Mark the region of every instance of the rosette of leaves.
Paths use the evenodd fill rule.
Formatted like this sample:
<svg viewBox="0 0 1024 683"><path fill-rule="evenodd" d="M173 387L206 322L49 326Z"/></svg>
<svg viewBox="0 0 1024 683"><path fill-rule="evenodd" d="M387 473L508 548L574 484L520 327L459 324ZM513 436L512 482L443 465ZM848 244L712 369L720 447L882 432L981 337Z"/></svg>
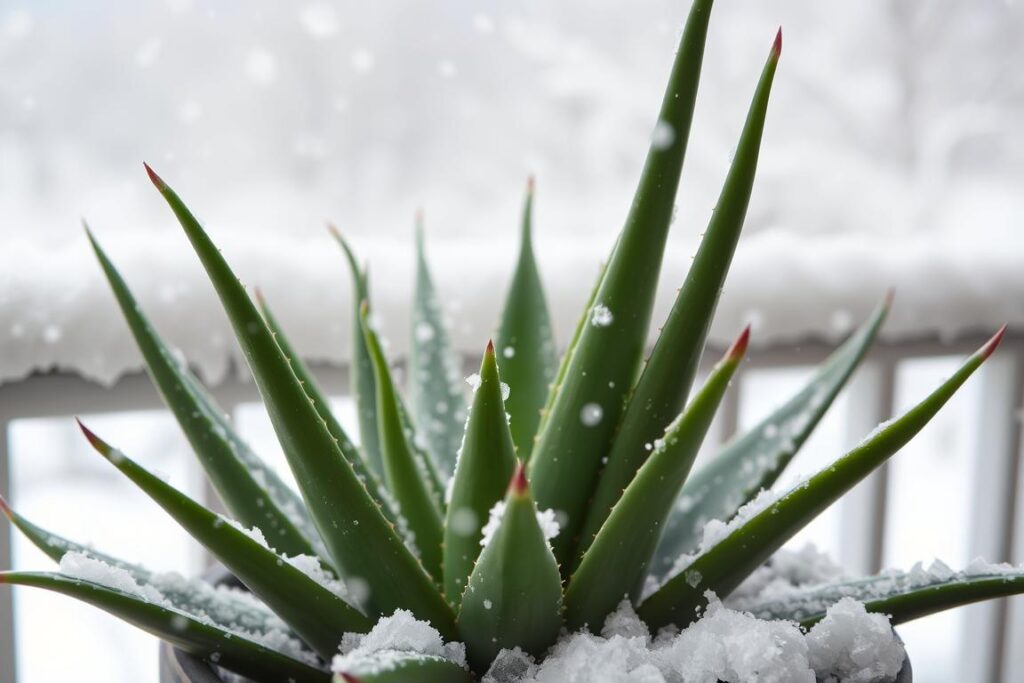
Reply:
<svg viewBox="0 0 1024 683"><path fill-rule="evenodd" d="M652 142L626 221L559 361L533 249L531 182L522 217L521 250L493 342L486 345L472 398L466 401L419 232L408 405L389 366L374 323L369 278L344 237L334 231L350 271L353 294L351 388L357 407L360 447L350 438L262 296L251 297L182 198L147 165L149 176L179 222L224 306L299 489L288 488L241 438L197 378L172 354L91 232L89 239L157 388L174 414L228 514L223 517L182 493L82 426L92 445L233 573L248 591L215 590L200 581L179 582L63 538L3 506L12 523L58 562L69 553L119 573L120 583L48 572L3 572L0 582L49 589L95 604L182 649L257 681L328 681L328 664L346 633L366 633L378 618L403 608L467 648L468 668L438 656L399 652L337 675L346 681L471 681L483 673L499 649L517 647L541 657L563 629L597 629L626 595L649 627L685 626L699 615L709 590L724 598L812 519L911 440L997 347L1001 331L922 401L799 485L746 506L775 483L871 347L890 305L888 298L820 367L808 384L752 430L737 437L702 469L689 471L748 344L745 329L698 388L693 387L709 328L744 222L781 46L781 32L770 49L718 201L687 276L645 360L654 297L690 131L712 2L695 0L682 35L657 120L659 134ZM890 614L894 624L957 605L1024 591L1024 572L955 578L922 587L865 578L754 611L810 625L833 599L862 594L870 610ZM536 516L540 510L556 510L560 532L549 540ZM701 530L708 519L729 522L715 543L702 542ZM504 511L481 546L482 527L497 505Z"/></svg>

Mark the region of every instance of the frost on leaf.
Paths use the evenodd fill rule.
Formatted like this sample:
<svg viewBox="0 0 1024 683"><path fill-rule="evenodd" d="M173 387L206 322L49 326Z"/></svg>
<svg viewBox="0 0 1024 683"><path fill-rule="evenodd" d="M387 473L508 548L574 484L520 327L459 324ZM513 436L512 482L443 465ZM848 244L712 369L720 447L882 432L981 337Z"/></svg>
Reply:
<svg viewBox="0 0 1024 683"><path fill-rule="evenodd" d="M614 317L610 309L603 304L597 304L591 309L590 320L591 324L596 327L607 327L612 324Z"/></svg>
<svg viewBox="0 0 1024 683"><path fill-rule="evenodd" d="M489 544L499 527L505 512L506 506L505 500L497 501L490 510L488 520L482 530L480 545L485 547ZM536 515L538 523L543 533L545 540L549 541L559 534L561 526L557 520L556 511L549 509L537 511Z"/></svg>
<svg viewBox="0 0 1024 683"><path fill-rule="evenodd" d="M580 414L580 419L583 424L588 427L599 425L603 418L603 409L598 403L586 403L581 409Z"/></svg>

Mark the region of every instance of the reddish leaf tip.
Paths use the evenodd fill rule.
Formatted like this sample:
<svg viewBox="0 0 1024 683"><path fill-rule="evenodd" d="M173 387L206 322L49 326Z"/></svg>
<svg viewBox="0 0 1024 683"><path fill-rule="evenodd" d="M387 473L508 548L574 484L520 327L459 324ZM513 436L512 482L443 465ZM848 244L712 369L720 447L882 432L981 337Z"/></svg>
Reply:
<svg viewBox="0 0 1024 683"><path fill-rule="evenodd" d="M353 675L342 672L340 675L343 681L347 683L361 683L361 679L360 679Z"/></svg>
<svg viewBox="0 0 1024 683"><path fill-rule="evenodd" d="M527 191L529 194L533 194L536 186L535 176L531 174L527 179Z"/></svg>
<svg viewBox="0 0 1024 683"><path fill-rule="evenodd" d="M517 461L515 470L511 479L509 486L509 491L513 494L519 496L524 495L528 489L528 481L525 470L525 466L521 461Z"/></svg>
<svg viewBox="0 0 1024 683"><path fill-rule="evenodd" d="M894 299L895 293L895 289L891 286L886 292L884 300L884 305L887 309L891 307Z"/></svg>
<svg viewBox="0 0 1024 683"><path fill-rule="evenodd" d="M9 504L3 496L0 496L0 511L9 519L11 519L13 515L13 511Z"/></svg>
<svg viewBox="0 0 1024 683"><path fill-rule="evenodd" d="M144 167L151 181L158 190L163 191L167 188L166 184L145 161L143 162Z"/></svg>
<svg viewBox="0 0 1024 683"><path fill-rule="evenodd" d="M995 333L991 339L984 344L978 352L982 359L987 359L996 350L1003 338L1007 328L1005 324Z"/></svg>
<svg viewBox="0 0 1024 683"><path fill-rule="evenodd" d="M341 239L341 233L337 226L331 222L327 222L326 226L329 233L337 239Z"/></svg>
<svg viewBox="0 0 1024 683"><path fill-rule="evenodd" d="M98 437L94 432L84 425L82 421L77 416L75 419L80 429L92 447L102 454L105 455L111 450L108 444Z"/></svg>
<svg viewBox="0 0 1024 683"><path fill-rule="evenodd" d="M253 291L254 297L261 308L266 308L266 302L263 296L261 289L257 286L252 289Z"/></svg>
<svg viewBox="0 0 1024 683"><path fill-rule="evenodd" d="M781 55L782 47L782 27L780 26L777 32L772 48L772 53L773 57L777 58Z"/></svg>
<svg viewBox="0 0 1024 683"><path fill-rule="evenodd" d="M742 358L746 351L749 343L751 325L748 324L725 354L725 360L730 361L736 361Z"/></svg>
<svg viewBox="0 0 1024 683"><path fill-rule="evenodd" d="M485 350L485 355L489 356L493 356L495 354L493 340L489 340L487 346Z"/></svg>

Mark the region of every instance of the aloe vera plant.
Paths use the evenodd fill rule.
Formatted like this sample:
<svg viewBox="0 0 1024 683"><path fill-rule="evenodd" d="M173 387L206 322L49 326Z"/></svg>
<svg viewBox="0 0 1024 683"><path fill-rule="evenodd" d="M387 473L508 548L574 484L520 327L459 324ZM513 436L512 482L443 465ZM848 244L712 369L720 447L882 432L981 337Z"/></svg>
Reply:
<svg viewBox="0 0 1024 683"><path fill-rule="evenodd" d="M332 655L345 651L332 670L337 681L471 681L479 678L503 649L543 657L564 629L597 631L625 597L648 627L688 627L709 604L709 591L725 598L811 520L911 440L998 346L1002 329L921 402L796 487L773 493L771 487L864 358L892 305L890 296L823 364L807 386L749 432L734 439L706 467L690 472L717 409L747 350L751 329L743 330L698 389L693 384L710 325L750 201L769 99L781 51L781 30L762 70L717 207L686 279L646 361L642 356L697 92L712 1L695 0L683 32L657 123L672 134L653 139L630 213L559 363L532 241L533 181L529 185L522 220L522 247L494 343L487 343L468 403L456 383L453 353L426 259L422 221L417 221L416 276L408 406L390 366L374 319L368 273L341 232L332 228L353 282L352 392L358 408L359 446L349 437L262 295L250 296L180 196L147 165L149 177L183 228L227 312L299 488L284 485L240 437L195 376L172 355L91 231L88 237L154 382L178 421L228 513L223 517L176 490L82 425L89 442L235 575L248 590L215 589L201 580L179 581L75 543L32 523L0 500L10 521L62 567L59 572L2 572L0 582L49 589L94 604L185 650L256 681L328 681ZM787 619L808 628L823 618L830 605L850 595L899 622L969 602L1024 592L1024 570L990 569L971 573L937 572L925 583L886 575L799 588L790 598L753 601L744 608L765 619ZM464 643L465 657L398 647L363 653L353 645L379 618L427 621L444 641ZM715 534L703 532L708 520L718 520Z"/></svg>

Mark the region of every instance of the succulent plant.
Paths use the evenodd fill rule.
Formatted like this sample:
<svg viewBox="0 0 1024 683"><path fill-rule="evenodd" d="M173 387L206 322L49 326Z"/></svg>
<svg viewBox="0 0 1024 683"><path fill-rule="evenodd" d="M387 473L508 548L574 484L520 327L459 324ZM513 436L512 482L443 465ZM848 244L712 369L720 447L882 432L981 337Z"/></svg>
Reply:
<svg viewBox="0 0 1024 683"><path fill-rule="evenodd" d="M650 628L692 623L708 601L706 590L725 597L807 523L907 443L997 347L1001 330L931 394L818 473L786 491L767 493L865 356L891 305L889 298L829 357L805 387L691 476L690 470L732 376L746 353L750 331L744 329L698 390L691 392L714 311L742 228L753 184L769 95L781 51L781 30L771 47L714 214L650 355L643 359L658 277L690 129L712 1L695 0L682 35L654 136L625 226L596 282L559 364L531 240L532 181L523 211L521 251L496 338L485 350L467 406L424 253L422 225L417 226L417 280L406 406L392 373L374 322L368 277L345 238L333 230L351 272L354 297L352 383L362 445L356 446L329 409L327 400L258 292L253 300L179 195L146 165L150 178L181 224L223 303L299 488L296 494L247 446L198 380L159 337L91 231L88 236L158 389L183 429L231 519L200 505L82 426L94 448L156 502L245 585L247 592L159 574L61 538L2 505L13 523L63 568L60 573L4 572L0 582L56 590L100 607L189 652L257 681L327 681L326 665L347 633L366 633L378 618L404 609L466 647L468 669L442 656L408 653L372 659L336 675L346 681L471 681L484 672L500 649L516 647L541 657L564 629L597 629L626 595ZM853 596L897 623L971 601L1024 592L1024 571L941 576L925 585L876 577L811 588L792 599L748 606L752 613L811 626L841 597ZM722 520L712 541L700 533L708 520Z"/></svg>

